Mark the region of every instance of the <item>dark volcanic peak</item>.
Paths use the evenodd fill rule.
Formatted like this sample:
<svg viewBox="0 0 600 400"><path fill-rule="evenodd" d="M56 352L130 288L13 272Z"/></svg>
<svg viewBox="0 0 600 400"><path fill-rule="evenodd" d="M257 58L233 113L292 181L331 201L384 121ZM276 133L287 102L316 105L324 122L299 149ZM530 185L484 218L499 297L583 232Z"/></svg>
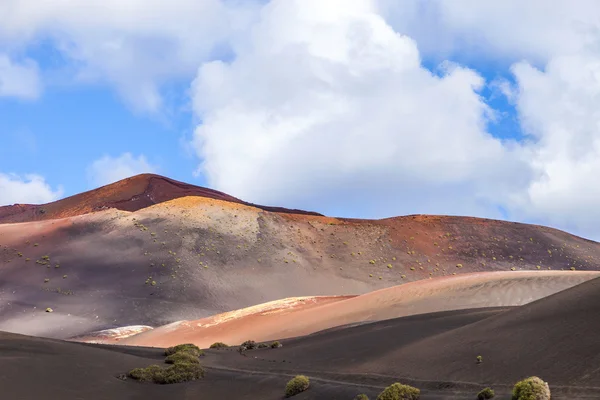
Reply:
<svg viewBox="0 0 600 400"><path fill-rule="evenodd" d="M62 218L85 214L109 208L114 208L125 211L136 211L160 203L178 198L189 196L197 196L226 201L251 206L273 212L312 215L322 215L317 213L299 210L294 210L278 207L271 207L252 204L218 191L185 183L154 174L141 174L99 188L72 196L50 203L40 205L22 204L0 207L0 223L13 223Z"/></svg>

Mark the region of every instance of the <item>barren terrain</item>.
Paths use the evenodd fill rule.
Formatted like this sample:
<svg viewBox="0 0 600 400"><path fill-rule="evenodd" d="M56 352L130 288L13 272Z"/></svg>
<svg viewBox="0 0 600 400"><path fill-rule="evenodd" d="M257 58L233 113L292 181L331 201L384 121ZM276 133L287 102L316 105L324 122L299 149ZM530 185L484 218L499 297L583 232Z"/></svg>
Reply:
<svg viewBox="0 0 600 400"><path fill-rule="evenodd" d="M414 282L357 296L295 298L272 302L198 320L177 322L125 338L121 335L104 335L107 343L114 343L116 338L121 344L166 347L182 343L193 343L203 348L209 347L213 342L224 342L230 344L238 344L248 339L266 341L301 336L332 328L426 313L466 309L520 306L600 276L600 272L544 271L490 272L458 275Z"/></svg>
<svg viewBox="0 0 600 400"><path fill-rule="evenodd" d="M398 380L421 387L423 399L472 399L483 386L494 386L500 399L506 398L514 381L535 374L550 382L554 399L600 398L595 315L598 309L600 244L547 227L476 218L413 215L379 220L365 220L328 217L312 212L254 205L222 193L153 175L141 175L49 204L0 207L0 332L0 387L9 399L36 399L51 393L64 399L218 398L281 399L286 380L301 372L311 377L311 388L296 399L350 399L360 392L375 398L382 388ZM191 341L205 348L218 340L235 346L248 339L264 342L280 339L284 347L238 353L235 348L208 351L201 361L208 371L204 379L193 383L159 386L117 379L130 369L162 361L162 347ZM484 363L474 362L480 354Z"/></svg>

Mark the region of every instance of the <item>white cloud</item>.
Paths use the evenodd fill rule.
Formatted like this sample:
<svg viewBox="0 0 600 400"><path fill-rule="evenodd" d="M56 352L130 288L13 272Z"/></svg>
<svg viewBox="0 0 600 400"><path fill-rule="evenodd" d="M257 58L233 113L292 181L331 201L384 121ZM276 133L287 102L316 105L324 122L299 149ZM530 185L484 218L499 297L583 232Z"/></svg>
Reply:
<svg viewBox="0 0 600 400"><path fill-rule="evenodd" d="M547 2L543 0L520 1L434 0L273 1L264 7L257 1L226 0L130 1L105 0L40 2L33 0L0 1L0 48L12 55L41 39L50 38L66 58L77 65L77 81L108 83L137 110L156 111L164 107L160 85L195 79L192 88L194 111L203 123L196 128L192 145L203 162L199 170L206 174L210 185L251 201L309 208L335 214L375 216L422 212L498 216L497 207L507 209L511 218L548 224L600 237L600 213L592 210L600 195L593 182L600 171L599 126L600 4L593 0ZM495 114L478 95L485 82L480 73L448 62L440 77L421 67L421 56L431 60L455 59L506 73L511 64L517 84L511 88L505 81L486 82L514 101L528 138L524 144L504 142L486 133L487 120ZM16 61L0 56L0 87L29 81L29 85L8 86L12 96L35 98L41 90L36 65L29 61ZM90 166L90 181L96 186L153 168L143 157L123 156L114 159L107 156ZM232 60L210 62L229 52L235 53ZM3 79L8 72L28 79Z"/></svg>
<svg viewBox="0 0 600 400"><path fill-rule="evenodd" d="M527 171L527 165L519 161L520 148L512 148L487 134L485 128L487 115L491 112L477 93L484 81L476 72L448 63L443 76L438 77L421 67L418 49L414 41L393 31L379 15L370 1L329 1L326 7L318 7L315 1L274 1L263 9L260 21L238 48L236 60L230 64L215 62L202 65L193 86L195 110L203 121L195 133L194 143L203 162L202 169L213 187L254 202L292 205L328 212L333 205L343 204L355 215L384 216L407 212L436 212L464 214L498 215L496 204L506 191L523 181L511 177L517 171Z"/></svg>
<svg viewBox="0 0 600 400"><path fill-rule="evenodd" d="M0 206L5 205L11 205L16 203L27 204L39 204L51 202L61 197L63 193L62 188L53 189L45 180L42 176L31 174L21 175L0 173Z"/></svg>
<svg viewBox="0 0 600 400"><path fill-rule="evenodd" d="M147 161L144 155L134 156L130 153L124 153L118 157L112 157L107 155L94 161L87 169L88 183L91 188L99 187L142 173L153 173L157 171L158 167L151 164Z"/></svg>
<svg viewBox="0 0 600 400"><path fill-rule="evenodd" d="M515 64L513 70L518 82L517 105L524 129L531 137L531 143L527 146L530 153L530 161L536 172L535 177L510 203L514 215L530 218L577 231L587 235L595 236L599 235L600 210L596 207L600 200L600 186L596 185L600 173L600 54L582 53L575 55L554 57L546 66L544 71L538 70L526 63Z"/></svg>
<svg viewBox="0 0 600 400"><path fill-rule="evenodd" d="M252 17L256 7L253 1L191 0L166 1L160 0L92 0L83 2L76 0L39 1L35 0L5 0L0 3L0 44L13 48L24 47L40 38L51 38L59 50L78 67L76 80L92 82L100 81L110 83L126 101L136 109L142 111L160 111L162 100L160 93L160 85L179 79L190 79L201 62L215 56L227 46L229 38L239 33Z"/></svg>
<svg viewBox="0 0 600 400"><path fill-rule="evenodd" d="M497 60L501 58L512 60L527 59L531 62L544 63L557 54L576 53L597 42L599 23L600 3L594 0L583 0L577 1L561 0L553 1L550 7L548 0L530 0L525 2L518 0L490 1L468 0L409 0L400 2L393 0L377 0L379 10L389 23L398 31L409 35L417 41L422 52L433 57L445 56L457 53L465 58L481 60L484 55L487 60Z"/></svg>
<svg viewBox="0 0 600 400"><path fill-rule="evenodd" d="M193 144L203 162L200 167L214 187L250 201L285 205L355 216L380 216L420 212L460 214L499 217L499 207L508 211L510 218L547 224L593 237L600 237L600 211L593 211L600 198L594 178L600 174L600 32L598 2L557 3L548 11L546 2L457 2L436 1L399 3L384 1L328 2L325 8L306 1L274 1L262 10L261 18L246 36L236 41L237 58L231 63L213 62L202 65L192 86L195 111L203 123L196 128ZM486 133L486 121L495 114L477 94L484 80L474 71L446 62L446 72L436 77L420 66L420 48L429 56L441 57L459 53L467 59L478 51L506 65L512 63L516 86L495 79L487 83L514 102L527 139L524 143L504 142ZM531 65L545 66L540 71Z"/></svg>
<svg viewBox="0 0 600 400"><path fill-rule="evenodd" d="M21 63L16 63L10 59L7 55L0 53L0 97L15 97L25 99L35 99L41 94L41 83L36 63L31 60L26 60Z"/></svg>

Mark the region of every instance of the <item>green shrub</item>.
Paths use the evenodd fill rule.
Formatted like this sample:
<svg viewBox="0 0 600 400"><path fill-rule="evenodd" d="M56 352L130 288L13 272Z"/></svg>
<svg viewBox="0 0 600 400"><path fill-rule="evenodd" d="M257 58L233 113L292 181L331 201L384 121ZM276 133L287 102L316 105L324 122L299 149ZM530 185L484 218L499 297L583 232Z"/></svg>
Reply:
<svg viewBox="0 0 600 400"><path fill-rule="evenodd" d="M199 364L195 363L180 362L163 369L159 365L154 365L144 368L136 368L130 371L127 376L133 379L143 382L151 382L161 384L168 384L184 382L196 380L202 378L204 375L204 370Z"/></svg>
<svg viewBox="0 0 600 400"><path fill-rule="evenodd" d="M264 343L261 343L256 347L261 348L266 348L270 346Z"/></svg>
<svg viewBox="0 0 600 400"><path fill-rule="evenodd" d="M286 386L285 393L285 397L290 397L300 393L308 389L310 384L309 378L303 375L299 375L289 380Z"/></svg>
<svg viewBox="0 0 600 400"><path fill-rule="evenodd" d="M247 340L240 345L248 350L252 350L256 348L257 346L256 342L252 340Z"/></svg>
<svg viewBox="0 0 600 400"><path fill-rule="evenodd" d="M477 400L487 400L492 399L495 395L494 391L490 388L488 387L479 392L477 396Z"/></svg>
<svg viewBox="0 0 600 400"><path fill-rule="evenodd" d="M187 351L180 351L166 357L165 362L165 363L170 364L174 364L182 362L191 363L199 363L199 357L194 355Z"/></svg>
<svg viewBox="0 0 600 400"><path fill-rule="evenodd" d="M204 377L204 369L198 364L182 362L172 365L162 370L154 376L154 382L161 384L169 384L178 383L196 380Z"/></svg>
<svg viewBox="0 0 600 400"><path fill-rule="evenodd" d="M355 400L369 400L368 396L365 394L361 394L357 395L354 399Z"/></svg>
<svg viewBox="0 0 600 400"><path fill-rule="evenodd" d="M512 400L550 400L550 390L548 384L538 377L534 376L520 381L516 383L513 389Z"/></svg>
<svg viewBox="0 0 600 400"><path fill-rule="evenodd" d="M382 391L377 398L377 400L418 400L420 396L420 390L416 388L398 383L394 383Z"/></svg>
<svg viewBox="0 0 600 400"><path fill-rule="evenodd" d="M169 356L178 352L186 352L190 354L194 355L198 357L204 354L202 350L194 344L181 344L171 347L167 348L165 351L165 356Z"/></svg>
<svg viewBox="0 0 600 400"><path fill-rule="evenodd" d="M212 349L221 349L229 347L228 345L222 342L216 342L210 345L211 350Z"/></svg>
<svg viewBox="0 0 600 400"><path fill-rule="evenodd" d="M271 343L270 347L273 348L278 348L282 347L282 345L279 341L275 341Z"/></svg>
<svg viewBox="0 0 600 400"><path fill-rule="evenodd" d="M483 362L483 359L481 355L479 355L476 357L476 361L478 365L479 364Z"/></svg>
<svg viewBox="0 0 600 400"><path fill-rule="evenodd" d="M147 381L154 381L154 377L159 373L161 369L159 365L151 365L145 368L136 368L130 371L127 376L131 378L142 382Z"/></svg>

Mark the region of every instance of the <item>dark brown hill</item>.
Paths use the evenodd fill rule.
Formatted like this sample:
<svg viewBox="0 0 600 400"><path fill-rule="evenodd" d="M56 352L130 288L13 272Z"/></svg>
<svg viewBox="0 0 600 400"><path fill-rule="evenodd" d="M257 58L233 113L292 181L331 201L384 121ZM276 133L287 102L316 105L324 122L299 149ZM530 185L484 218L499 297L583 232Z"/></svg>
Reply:
<svg viewBox="0 0 600 400"><path fill-rule="evenodd" d="M0 207L0 223L10 223L36 221L70 217L81 215L110 208L114 208L125 211L135 211L170 200L188 196L198 196L252 206L268 211L276 212L315 215L321 214L306 211L255 205L218 191L181 182L154 174L140 174L96 189L65 198L54 202L40 205L20 204Z"/></svg>

